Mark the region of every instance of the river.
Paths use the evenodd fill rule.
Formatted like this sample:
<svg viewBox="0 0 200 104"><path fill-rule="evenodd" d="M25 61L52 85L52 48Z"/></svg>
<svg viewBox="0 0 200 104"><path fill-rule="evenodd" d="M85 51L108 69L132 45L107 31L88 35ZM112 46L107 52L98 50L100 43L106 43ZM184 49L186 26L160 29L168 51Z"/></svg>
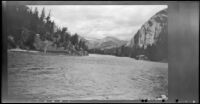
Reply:
<svg viewBox="0 0 200 104"><path fill-rule="evenodd" d="M16 52L8 52L8 93L10 97L15 98L47 99L60 100L136 100L144 98L154 99L161 95L168 95L168 64L166 63L153 62L149 61L137 60L127 57L119 57L107 55L89 54L89 56L73 56L42 54L38 53Z"/></svg>

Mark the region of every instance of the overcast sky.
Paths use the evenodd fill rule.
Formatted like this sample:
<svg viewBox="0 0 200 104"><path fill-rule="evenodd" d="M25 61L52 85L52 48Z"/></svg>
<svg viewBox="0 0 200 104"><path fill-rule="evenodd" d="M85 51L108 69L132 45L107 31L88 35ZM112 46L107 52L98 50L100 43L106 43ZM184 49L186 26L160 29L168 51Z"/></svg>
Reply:
<svg viewBox="0 0 200 104"><path fill-rule="evenodd" d="M63 27L67 27L68 29L72 34L77 33L82 36L88 39L91 38L96 38L100 39L105 37L107 36L111 36L124 40L130 40L141 26L156 13L161 10L167 8L167 5L38 5L30 6L34 10L35 7L37 7L40 15L43 8L45 8L46 14L47 17L49 10L51 10L51 19L55 22L57 26Z"/></svg>

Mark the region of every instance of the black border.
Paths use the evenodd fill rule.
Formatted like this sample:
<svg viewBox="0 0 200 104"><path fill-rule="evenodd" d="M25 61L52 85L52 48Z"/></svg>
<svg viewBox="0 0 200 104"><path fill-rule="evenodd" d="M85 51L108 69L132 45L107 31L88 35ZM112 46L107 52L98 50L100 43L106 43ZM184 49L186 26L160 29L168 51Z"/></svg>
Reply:
<svg viewBox="0 0 200 104"><path fill-rule="evenodd" d="M169 67L168 76L169 80L168 87L169 99L165 102L175 102L177 98L178 102L191 102L191 104L194 99L198 104L199 100L199 43L199 1L10 1L6 4L13 5L168 5L168 17L169 15L168 24L168 45ZM20 99L6 99L7 95L6 93L7 89L7 49L6 45L7 41L6 36L3 36L2 44L3 42L2 54L3 58L2 63L2 83L2 91L2 95L4 102L45 102L43 101L37 101L24 99L18 100ZM105 103L138 103L142 101L136 100L66 100L61 103L76 103L80 102L87 103L98 103L96 102ZM6 26L5 21L7 20L2 20L3 24L3 31ZM2 2L4 7L6 5ZM161 101L154 101L157 102L163 102ZM52 102L51 100L46 102ZM155 102L153 101L147 101L150 102ZM54 102L59 102L58 100ZM5 33L5 31L2 32Z"/></svg>

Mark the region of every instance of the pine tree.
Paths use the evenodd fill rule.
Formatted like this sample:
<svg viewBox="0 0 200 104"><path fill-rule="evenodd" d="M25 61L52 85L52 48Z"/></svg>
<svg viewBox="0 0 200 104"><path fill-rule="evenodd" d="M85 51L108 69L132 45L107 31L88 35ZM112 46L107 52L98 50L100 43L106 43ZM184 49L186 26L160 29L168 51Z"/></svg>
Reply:
<svg viewBox="0 0 200 104"><path fill-rule="evenodd" d="M43 8L42 11L40 18L41 21L44 21L45 15L45 8Z"/></svg>
<svg viewBox="0 0 200 104"><path fill-rule="evenodd" d="M74 45L78 44L78 36L76 32L72 37L71 39L71 43Z"/></svg>

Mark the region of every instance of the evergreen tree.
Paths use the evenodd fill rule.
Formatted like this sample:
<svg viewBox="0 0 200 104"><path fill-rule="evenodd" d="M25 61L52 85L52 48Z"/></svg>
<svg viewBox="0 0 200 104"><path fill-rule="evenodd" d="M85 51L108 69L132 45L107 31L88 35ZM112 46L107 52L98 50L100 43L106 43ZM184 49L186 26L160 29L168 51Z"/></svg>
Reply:
<svg viewBox="0 0 200 104"><path fill-rule="evenodd" d="M43 8L40 18L40 21L44 21L45 15L45 8Z"/></svg>
<svg viewBox="0 0 200 104"><path fill-rule="evenodd" d="M78 36L76 32L75 35L74 34L71 38L71 42L73 45L77 45L78 43Z"/></svg>

